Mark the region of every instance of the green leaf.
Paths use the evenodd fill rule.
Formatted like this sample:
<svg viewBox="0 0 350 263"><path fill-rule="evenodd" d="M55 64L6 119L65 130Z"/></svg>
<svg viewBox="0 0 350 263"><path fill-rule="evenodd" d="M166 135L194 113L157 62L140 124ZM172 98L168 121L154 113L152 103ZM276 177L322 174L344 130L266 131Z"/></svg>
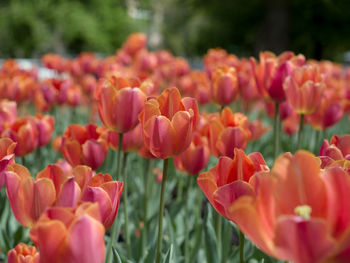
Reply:
<svg viewBox="0 0 350 263"><path fill-rule="evenodd" d="M116 263L122 263L121 259L116 248L114 247L112 248L113 254L113 262Z"/></svg>
<svg viewBox="0 0 350 263"><path fill-rule="evenodd" d="M172 262L173 250L173 244L171 244L168 250L165 255L163 262L164 263L170 263Z"/></svg>
<svg viewBox="0 0 350 263"><path fill-rule="evenodd" d="M204 230L205 238L205 250L207 261L208 262L220 262L218 250L217 245L217 241L214 228L213 227L212 209L210 205L208 203L207 208L207 212L205 220Z"/></svg>

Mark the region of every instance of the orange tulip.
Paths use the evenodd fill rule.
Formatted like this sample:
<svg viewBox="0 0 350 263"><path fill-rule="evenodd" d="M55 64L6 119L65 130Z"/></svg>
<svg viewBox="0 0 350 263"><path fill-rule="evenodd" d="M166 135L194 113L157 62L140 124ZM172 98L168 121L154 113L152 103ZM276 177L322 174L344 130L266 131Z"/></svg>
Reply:
<svg viewBox="0 0 350 263"><path fill-rule="evenodd" d="M209 143L211 152L215 157L222 156L234 157L234 148L238 148L243 149L246 147L247 143L251 136L251 133L249 129L249 123L248 119L244 114L240 113L232 113L230 108L226 107L221 113L220 118L215 116L209 122Z"/></svg>
<svg viewBox="0 0 350 263"><path fill-rule="evenodd" d="M13 123L14 123L17 118L17 103L13 101L3 100L1 100L0 103L0 133Z"/></svg>
<svg viewBox="0 0 350 263"><path fill-rule="evenodd" d="M214 208L223 216L228 217L229 213L229 206L230 204L244 195L248 195L250 196L254 194L254 189L249 183L250 178L254 175L255 172L264 171L268 171L269 169L266 164L264 159L260 153L252 153L246 157L244 151L236 148L234 151L234 159L225 156L219 158L217 165L208 172L200 174L197 179L198 184ZM228 200L221 200L225 198Z"/></svg>
<svg viewBox="0 0 350 263"><path fill-rule="evenodd" d="M103 263L105 258L105 245L104 238L105 230L103 226L100 222L100 216L97 204L87 203L83 203L75 208L68 208L56 207L47 209L30 231L30 237L40 250L40 258L41 262L46 262L57 263L61 262L70 263L82 262L87 263Z"/></svg>
<svg viewBox="0 0 350 263"><path fill-rule="evenodd" d="M249 129L251 133L251 137L250 140L252 141L257 140L261 137L268 131L270 130L270 127L268 126L264 126L261 120L256 120L250 123L249 124Z"/></svg>
<svg viewBox="0 0 350 263"><path fill-rule="evenodd" d="M253 57L251 59L251 63L253 75L255 79L258 90L263 97L267 98L271 98L276 101L281 102L285 100L285 93L283 89L283 83L287 76L289 76L292 72L294 67L303 65L305 61L305 57L302 55L295 56L293 52L285 52L281 54L277 57L271 52L260 52L260 60L258 64Z"/></svg>
<svg viewBox="0 0 350 263"><path fill-rule="evenodd" d="M38 147L44 146L50 142L51 136L54 130L54 125L55 121L53 117L49 115L45 115L37 114L35 117L35 121L37 126L38 134Z"/></svg>
<svg viewBox="0 0 350 263"><path fill-rule="evenodd" d="M186 150L192 139L192 134L199 120L198 107L194 99L188 97L181 99L181 95L177 88L168 88L156 99L150 98L145 104L144 110L140 113L139 118L142 126L144 143L151 153L158 158L165 159L179 154Z"/></svg>
<svg viewBox="0 0 350 263"><path fill-rule="evenodd" d="M118 181L113 181L112 177L108 174L100 173L92 177L85 189L83 189L81 200L89 202L97 202L99 205L99 209L101 216L101 221L105 227L107 229L111 227L116 217L123 188L123 183Z"/></svg>
<svg viewBox="0 0 350 263"><path fill-rule="evenodd" d="M350 199L350 178L348 172L336 166L321 170L319 159L305 151L299 151L293 156L288 152L277 159L270 173L266 172L254 173L247 183L234 179L233 183L217 188L219 182L225 178L233 178L229 164L223 165L222 160L211 172L200 175L198 182L210 201L219 212L230 220L234 221L247 237L251 239L262 251L278 259L301 263L334 262L347 262L349 258L350 244L350 205L344 201ZM240 174L248 179L247 171L252 171L245 167ZM242 162L241 167L248 162Z"/></svg>
<svg viewBox="0 0 350 263"><path fill-rule="evenodd" d="M144 105L146 98L145 94L138 88L140 84L138 81L132 79L128 79L112 76L103 83L96 92L98 98L99 112L102 122L106 127L119 133L124 133L131 130L137 125L138 121L137 117Z"/></svg>
<svg viewBox="0 0 350 263"><path fill-rule="evenodd" d="M322 144L319 152L319 156L322 161L322 168L331 165L337 161L347 160L350 161L350 135L345 135L341 137L334 135L331 139L329 144L328 140L324 140Z"/></svg>
<svg viewBox="0 0 350 263"><path fill-rule="evenodd" d="M178 156L174 157L174 164L177 169L184 172L188 173L192 175L196 175L203 169L207 166L209 160L210 154L207 138L202 136L197 132L195 132L192 141L190 145L183 153Z"/></svg>
<svg viewBox="0 0 350 263"><path fill-rule="evenodd" d="M5 182L5 173L7 169L7 166L13 163L14 163L14 150L17 144L10 139L8 138L0 138L0 190Z"/></svg>
<svg viewBox="0 0 350 263"><path fill-rule="evenodd" d="M11 126L2 133L2 137L7 137L11 139L17 143L16 147L14 151L16 156L23 156L35 150L38 144L38 131L37 126L33 117L21 117L16 120Z"/></svg>
<svg viewBox="0 0 350 263"><path fill-rule="evenodd" d="M61 150L66 160L74 167L78 165L86 165L90 166L95 171L104 161L107 155L108 149L107 143L102 137L100 133L97 125L93 124L89 124L82 126L77 124L69 125L63 135L62 139Z"/></svg>
<svg viewBox="0 0 350 263"><path fill-rule="evenodd" d="M7 262L10 263L39 263L40 261L40 255L35 246L29 246L23 243L18 243L15 248L11 249L8 253Z"/></svg>
<svg viewBox="0 0 350 263"><path fill-rule="evenodd" d="M317 67L313 66L306 65L295 69L291 75L286 78L283 85L287 100L297 114L308 114L313 113L316 109L320 102L322 93L324 88L324 84L323 79L320 74Z"/></svg>
<svg viewBox="0 0 350 263"><path fill-rule="evenodd" d="M128 132L124 133L123 137L122 148L123 152L134 152L139 150L143 145L142 132L142 128L140 124L138 124L135 128ZM119 141L119 135L117 132L111 131L106 129L103 133L102 137L103 136L113 150L117 150L118 149Z"/></svg>
<svg viewBox="0 0 350 263"><path fill-rule="evenodd" d="M6 172L6 189L8 198L13 212L19 223L26 227L32 227L46 208L53 205L70 206L74 207L77 202L80 195L80 191L79 186L75 183L74 179L69 179L57 165L49 165L37 175L36 180L34 180L27 168L18 164L13 164L8 167L8 172Z"/></svg>
<svg viewBox="0 0 350 263"><path fill-rule="evenodd" d="M146 47L147 41L147 37L145 34L141 33L132 33L125 42L123 46L123 50L128 54L131 56L133 56L139 52L141 50Z"/></svg>
<svg viewBox="0 0 350 263"><path fill-rule="evenodd" d="M217 68L212 74L212 99L217 103L223 106L230 104L236 97L238 93L238 81L236 69L233 67L223 66Z"/></svg>

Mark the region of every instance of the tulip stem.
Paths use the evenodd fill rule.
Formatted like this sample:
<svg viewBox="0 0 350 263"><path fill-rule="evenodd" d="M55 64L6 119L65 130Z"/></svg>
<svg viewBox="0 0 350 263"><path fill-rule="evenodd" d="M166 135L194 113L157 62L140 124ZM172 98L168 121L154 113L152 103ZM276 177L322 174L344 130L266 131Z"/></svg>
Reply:
<svg viewBox="0 0 350 263"><path fill-rule="evenodd" d="M279 151L279 131L280 133L279 124L279 104L277 101L275 104L275 110L274 127L274 158L275 160L277 156Z"/></svg>
<svg viewBox="0 0 350 263"><path fill-rule="evenodd" d="M151 160L147 159L145 159L146 165L145 163L144 178L144 191L143 210L143 216L144 216L143 220L144 226L143 224L142 239L142 252L141 254L143 258L146 249L147 233L147 216L148 204L149 184L149 175L151 164Z"/></svg>
<svg viewBox="0 0 350 263"><path fill-rule="evenodd" d="M130 246L130 240L128 228L128 212L127 191L127 175L126 170L128 153L126 151L124 154L123 161L122 174L124 183L123 194L123 199L124 205L123 203L124 213L124 221L125 225L124 226L126 246L127 253L127 257L129 258L131 257Z"/></svg>
<svg viewBox="0 0 350 263"><path fill-rule="evenodd" d="M304 122L304 114L300 114L300 119L299 128L298 135L297 150L301 149L302 145L302 137Z"/></svg>
<svg viewBox="0 0 350 263"><path fill-rule="evenodd" d="M117 230L117 226L118 224L116 220L115 219L111 229L111 236L110 240L108 244L106 260L106 263L111 263L112 261L112 249L116 236ZM118 156L117 161L116 180L120 179L119 178L120 170L120 160L122 147L123 133L121 133L120 132L119 137ZM125 184L123 192L127 191L126 190Z"/></svg>
<svg viewBox="0 0 350 263"><path fill-rule="evenodd" d="M217 223L216 227L217 241L217 246L220 258L221 258L222 254L222 216L219 214L217 214L217 220L216 224Z"/></svg>
<svg viewBox="0 0 350 263"><path fill-rule="evenodd" d="M166 183L168 164L168 159L164 159L163 166L163 174L162 179L161 192L159 209L159 213L158 230L157 252L156 255L156 263L159 263L160 261L161 256L162 236L163 213L164 207L164 196Z"/></svg>
<svg viewBox="0 0 350 263"><path fill-rule="evenodd" d="M184 262L187 263L189 259L189 254L188 256L189 249L188 245L189 237L188 220L189 222L189 195L190 189L192 185L193 178L191 178L191 175L187 175L186 178L187 176L186 180L187 182L185 190L185 211L184 226L185 230L184 249Z"/></svg>
<svg viewBox="0 0 350 263"><path fill-rule="evenodd" d="M239 238L240 254L240 263L244 263L244 245L245 239L244 235L242 231L239 231Z"/></svg>
<svg viewBox="0 0 350 263"><path fill-rule="evenodd" d="M116 176L116 180L119 180L120 170L120 164L122 149L123 137L123 133L119 133L119 139L118 144L119 142L118 149L117 165ZM125 189L125 186L124 187Z"/></svg>

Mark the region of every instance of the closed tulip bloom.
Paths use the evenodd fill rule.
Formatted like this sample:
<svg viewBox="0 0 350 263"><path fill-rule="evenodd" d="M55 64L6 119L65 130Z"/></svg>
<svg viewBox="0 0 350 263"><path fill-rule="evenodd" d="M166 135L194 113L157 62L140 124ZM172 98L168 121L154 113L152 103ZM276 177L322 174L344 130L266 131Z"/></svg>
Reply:
<svg viewBox="0 0 350 263"><path fill-rule="evenodd" d="M217 68L212 74L212 99L217 103L223 106L227 105L234 101L238 93L238 82L237 73L234 67L223 66Z"/></svg>
<svg viewBox="0 0 350 263"><path fill-rule="evenodd" d="M312 66L306 65L295 69L291 75L287 77L284 83L284 89L286 96L287 100L297 114L308 114L313 113L316 109L320 102L322 93L324 89L324 84L323 79L319 72L317 66Z"/></svg>
<svg viewBox="0 0 350 263"><path fill-rule="evenodd" d="M175 156L185 151L191 142L192 138L192 134L199 120L198 106L194 99L188 97L181 99L181 95L177 88L168 88L156 99L150 98L145 104L144 110L140 113L139 118L142 126L144 143L151 153L158 158L164 159Z"/></svg>
<svg viewBox="0 0 350 263"><path fill-rule="evenodd" d="M133 129L123 134L123 138L122 147L123 152L134 152L139 150L143 145L142 133L142 129L141 124L139 124ZM119 140L119 134L116 132L106 129L103 133L103 138L107 141L109 146L114 150L118 150Z"/></svg>
<svg viewBox="0 0 350 263"><path fill-rule="evenodd" d="M7 166L13 163L14 163L14 150L17 144L10 139L8 138L0 138L0 190L5 182L5 173L7 169Z"/></svg>
<svg viewBox="0 0 350 263"><path fill-rule="evenodd" d="M13 101L3 100L1 100L0 103L0 133L7 127L14 123L17 118L17 103Z"/></svg>
<svg viewBox="0 0 350 263"><path fill-rule="evenodd" d="M69 125L63 135L62 139L61 150L66 160L74 167L78 165L86 165L90 166L95 171L104 161L106 157L108 150L107 142L102 138L97 125L93 124L89 124L82 126L77 124Z"/></svg>
<svg viewBox="0 0 350 263"><path fill-rule="evenodd" d="M100 216L98 208L98 204L88 203L83 203L75 208L68 208L56 207L47 209L35 225L30 232L30 237L40 251L40 258L41 262L45 262L58 263L62 262L69 263L103 263L105 258L105 245L104 238L105 230L100 221Z"/></svg>
<svg viewBox="0 0 350 263"><path fill-rule="evenodd" d="M209 160L210 154L207 138L202 136L197 132L195 132L192 141L190 145L183 153L178 156L174 158L174 164L177 169L184 172L188 173L192 175L196 175L203 169L207 166Z"/></svg>
<svg viewBox="0 0 350 263"><path fill-rule="evenodd" d="M111 227L116 217L123 188L123 183L118 181L113 181L112 177L108 174L99 173L99 174L93 176L86 187L83 191L82 195L81 200L95 203L96 201L99 205L99 209L101 217L101 221L105 227L107 229Z"/></svg>
<svg viewBox="0 0 350 263"><path fill-rule="evenodd" d="M232 158L234 155L234 148L238 148L243 149L245 148L251 136L251 133L249 129L249 123L248 119L244 114L240 113L232 113L230 108L226 107L221 113L220 117L215 117L209 121L209 141L210 149L212 154L217 157L222 156L227 156Z"/></svg>
<svg viewBox="0 0 350 263"><path fill-rule="evenodd" d="M131 56L133 56L146 47L147 41L147 37L145 34L141 33L132 33L125 42L123 46L123 50L128 54Z"/></svg>
<svg viewBox="0 0 350 263"><path fill-rule="evenodd" d="M55 121L53 117L49 115L45 115L37 114L35 117L35 121L37 126L38 134L38 147L40 147L46 145L50 142L52 133L53 133L54 129L54 125Z"/></svg>
<svg viewBox="0 0 350 263"><path fill-rule="evenodd" d="M257 140L261 137L268 131L270 130L270 127L268 126L264 126L263 122L260 120L256 120L249 123L249 129L251 133L251 137L250 140L252 141Z"/></svg>
<svg viewBox="0 0 350 263"><path fill-rule="evenodd" d="M23 243L18 243L15 248L11 249L8 253L7 260L8 263L39 263L40 261L40 255L35 246L29 246Z"/></svg>
<svg viewBox="0 0 350 263"><path fill-rule="evenodd" d="M113 76L104 81L104 83L98 89L96 93L98 98L99 113L102 123L108 128L119 133L124 133L134 128L138 123L138 115L143 108L146 98L145 94L138 87L140 86L139 82L132 79L129 79Z"/></svg>
<svg viewBox="0 0 350 263"><path fill-rule="evenodd" d="M16 120L11 126L2 133L2 137L7 137L17 143L16 147L14 151L16 156L23 156L35 150L38 144L38 130L34 118L30 117L21 117Z"/></svg>

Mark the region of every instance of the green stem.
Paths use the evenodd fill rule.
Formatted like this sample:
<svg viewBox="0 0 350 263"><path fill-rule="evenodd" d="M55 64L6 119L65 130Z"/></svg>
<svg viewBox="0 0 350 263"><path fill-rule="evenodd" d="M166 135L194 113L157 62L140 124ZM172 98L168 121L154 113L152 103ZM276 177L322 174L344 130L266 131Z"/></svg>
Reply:
<svg viewBox="0 0 350 263"><path fill-rule="evenodd" d="M124 205L123 203L124 213L124 220L125 226L124 224L125 230L124 228L125 234L126 245L127 253L127 257L129 258L131 257L130 246L130 240L128 228L128 212L127 191L127 176L126 169L128 153L126 151L124 154L123 163L122 174L124 182L123 193L123 199Z"/></svg>
<svg viewBox="0 0 350 263"><path fill-rule="evenodd" d="M301 149L302 145L302 136L304 124L304 114L300 114L300 119L299 128L298 135L297 150Z"/></svg>
<svg viewBox="0 0 350 263"><path fill-rule="evenodd" d="M275 160L279 152L279 131L280 133L279 126L279 103L277 102L275 102L275 110L274 127L274 158Z"/></svg>
<svg viewBox="0 0 350 263"><path fill-rule="evenodd" d="M164 200L164 196L166 183L168 164L168 159L164 159L163 168L163 173L161 189L161 193L159 209L159 213L158 230L157 253L156 251L156 263L159 263L160 261L161 256L162 236L162 226L163 220Z"/></svg>
<svg viewBox="0 0 350 263"><path fill-rule="evenodd" d="M118 143L119 143L118 147L118 151L117 164L116 176L115 180L119 180L120 170L120 163L122 151L123 135L123 133L119 133L119 139Z"/></svg>
<svg viewBox="0 0 350 263"><path fill-rule="evenodd" d="M320 130L315 130L315 136L314 147L313 151L315 155L318 155L319 149L322 146L319 144L321 132Z"/></svg>
<svg viewBox="0 0 350 263"><path fill-rule="evenodd" d="M37 171L38 173L41 169L41 161L42 163L41 156L41 147L38 147L36 150L35 156L36 160L36 165Z"/></svg>
<svg viewBox="0 0 350 263"><path fill-rule="evenodd" d="M182 200L183 188L183 175L181 174L179 174L178 177L179 178L178 181L177 191L176 200L178 202Z"/></svg>
<svg viewBox="0 0 350 263"><path fill-rule="evenodd" d="M146 164L145 162L144 179L144 183L145 191L144 189L143 208L143 220L144 226L143 224L142 239L142 243L141 252L142 258L144 255L146 250L147 232L147 216L148 204L149 184L149 176L151 164L151 160L147 159L145 159Z"/></svg>
<svg viewBox="0 0 350 263"><path fill-rule="evenodd" d="M240 254L240 263L244 263L244 245L245 239L244 235L242 231L239 231L239 238Z"/></svg>
<svg viewBox="0 0 350 263"><path fill-rule="evenodd" d="M26 163L25 156L22 156L21 159L22 165L25 166L26 166Z"/></svg>
<svg viewBox="0 0 350 263"><path fill-rule="evenodd" d="M185 230L184 249L184 255L185 261L183 262L187 263L189 258L189 243L188 245L189 237L189 231L188 227L189 215L189 194L192 184L193 179L192 181L191 175L188 175L186 179L187 182L185 190L185 211L184 226Z"/></svg>
<svg viewBox="0 0 350 263"><path fill-rule="evenodd" d="M223 219L221 215L219 214L217 214L217 220L216 224L217 223L216 227L217 241L217 245L220 259L221 257L222 259L222 221Z"/></svg>
<svg viewBox="0 0 350 263"><path fill-rule="evenodd" d="M117 224L118 226L117 220L114 220L114 222L111 229L111 237L107 248L106 263L111 263L112 261L112 248L116 237L117 231ZM118 154L117 163L116 178L114 179L118 180L119 179L120 169L120 163L123 137L123 133L120 133L119 136L119 141ZM125 185L124 188L123 192L125 192Z"/></svg>

